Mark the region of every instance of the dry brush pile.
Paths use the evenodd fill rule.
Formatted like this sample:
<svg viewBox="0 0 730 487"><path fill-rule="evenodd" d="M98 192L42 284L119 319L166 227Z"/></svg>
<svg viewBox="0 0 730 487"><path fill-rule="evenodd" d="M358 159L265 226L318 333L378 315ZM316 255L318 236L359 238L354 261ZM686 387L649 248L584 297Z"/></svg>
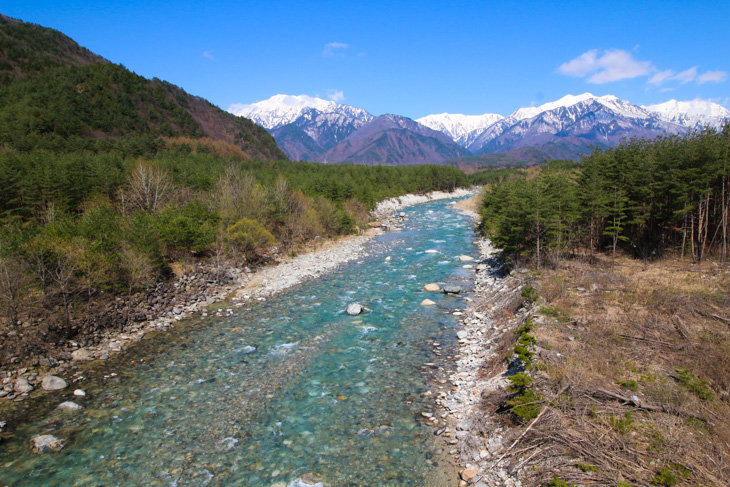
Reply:
<svg viewBox="0 0 730 487"><path fill-rule="evenodd" d="M662 486L687 485L720 486L730 485L730 379L730 275L724 267L706 263L702 267L683 261L666 259L649 265L633 260L619 258L614 265L569 261L563 268L523 274L527 285L522 298L535 304L512 338L502 343L498 361L485 366L483 373L490 376L505 372L509 361L520 360L527 370L512 375L510 388L484 396L483 406L486 414L508 425L522 425L512 429L500 467L518 476L524 485L565 485ZM494 310L493 315L509 315L509 310Z"/></svg>

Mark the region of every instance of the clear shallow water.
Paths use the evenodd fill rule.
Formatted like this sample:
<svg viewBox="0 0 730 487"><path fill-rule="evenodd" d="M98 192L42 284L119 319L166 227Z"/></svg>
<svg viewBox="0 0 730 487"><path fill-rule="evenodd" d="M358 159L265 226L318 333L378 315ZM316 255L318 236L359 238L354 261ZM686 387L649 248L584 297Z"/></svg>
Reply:
<svg viewBox="0 0 730 487"><path fill-rule="evenodd" d="M325 484L334 486L377 485L443 485L444 461L432 453L437 448L432 428L421 423L420 412L434 407L422 394L434 385L422 365L435 359L430 342L438 341L444 350L455 349L455 322L450 310L463 306L462 298L421 291L426 282L469 284L470 275L458 260L459 254L475 254L470 220L449 208L445 200L405 209L409 219L407 230L378 237L370 245L370 256L262 302L235 308L234 316L189 319L169 332L152 337L84 375L87 398L74 400L70 389L38 401L25 424L14 430L14 438L0 444L0 485L74 486L78 485L249 486L296 485L300 476L308 471L322 475ZM27 442L35 434L51 434L68 440L59 454L31 455ZM343 311L351 302L361 302L373 311L353 318ZM66 399L84 404L84 411L72 413L52 409ZM427 297L439 303L437 307L421 307L420 302Z"/></svg>

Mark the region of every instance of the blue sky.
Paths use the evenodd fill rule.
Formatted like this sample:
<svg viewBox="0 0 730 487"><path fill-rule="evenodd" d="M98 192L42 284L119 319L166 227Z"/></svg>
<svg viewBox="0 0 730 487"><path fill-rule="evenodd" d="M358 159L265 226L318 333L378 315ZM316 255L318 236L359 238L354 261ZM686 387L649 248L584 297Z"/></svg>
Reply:
<svg viewBox="0 0 730 487"><path fill-rule="evenodd" d="M280 94L319 96L366 109L373 114L394 113L416 118L432 113L507 114L523 106L537 105L575 93L612 94L636 104L654 104L670 100L710 99L730 108L730 1L559 1L551 2L511 1L451 2L367 1L177 1L133 0L122 1L0 0L0 13L60 30L87 48L146 77L167 80L226 109L233 103L252 103Z"/></svg>

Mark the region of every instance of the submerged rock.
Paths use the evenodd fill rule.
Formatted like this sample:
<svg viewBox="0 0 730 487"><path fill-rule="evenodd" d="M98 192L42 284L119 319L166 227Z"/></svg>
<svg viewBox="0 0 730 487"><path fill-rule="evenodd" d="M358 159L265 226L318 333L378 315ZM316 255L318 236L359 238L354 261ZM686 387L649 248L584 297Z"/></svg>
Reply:
<svg viewBox="0 0 730 487"><path fill-rule="evenodd" d="M42 385L43 390L50 391L60 390L68 387L68 383L63 379L59 377L50 375L43 378Z"/></svg>
<svg viewBox="0 0 730 487"><path fill-rule="evenodd" d="M301 481L306 485L316 485L322 482L323 482L323 477L315 473L306 473L301 476Z"/></svg>
<svg viewBox="0 0 730 487"><path fill-rule="evenodd" d="M363 306L357 303L352 303L347 306L346 313L351 316L355 316L361 314L364 310Z"/></svg>
<svg viewBox="0 0 730 487"><path fill-rule="evenodd" d="M431 306L436 304L435 302L429 299L424 299L420 304L424 306Z"/></svg>
<svg viewBox="0 0 730 487"><path fill-rule="evenodd" d="M84 409L83 406L71 401L65 401L57 406L58 409L62 409L70 411L78 411Z"/></svg>
<svg viewBox="0 0 730 487"><path fill-rule="evenodd" d="M50 435L40 435L31 439L30 443L32 452L37 454L41 454L49 452L56 452L61 450L64 446L62 441L54 436Z"/></svg>
<svg viewBox="0 0 730 487"><path fill-rule="evenodd" d="M461 288L459 286L451 285L446 285L442 288L442 292L445 294L458 294L461 292Z"/></svg>

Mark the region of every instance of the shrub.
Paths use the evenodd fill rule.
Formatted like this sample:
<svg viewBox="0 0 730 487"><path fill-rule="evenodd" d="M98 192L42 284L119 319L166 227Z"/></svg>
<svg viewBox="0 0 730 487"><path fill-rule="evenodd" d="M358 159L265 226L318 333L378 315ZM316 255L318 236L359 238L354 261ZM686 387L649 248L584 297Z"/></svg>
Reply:
<svg viewBox="0 0 730 487"><path fill-rule="evenodd" d="M227 240L249 260L256 260L267 247L274 245L276 241L273 235L262 225L258 222L254 220L243 218L228 228L226 233Z"/></svg>
<svg viewBox="0 0 730 487"><path fill-rule="evenodd" d="M521 292L521 296L526 299L533 302L538 300L539 299L539 295L536 289L532 286L528 284L525 287Z"/></svg>

